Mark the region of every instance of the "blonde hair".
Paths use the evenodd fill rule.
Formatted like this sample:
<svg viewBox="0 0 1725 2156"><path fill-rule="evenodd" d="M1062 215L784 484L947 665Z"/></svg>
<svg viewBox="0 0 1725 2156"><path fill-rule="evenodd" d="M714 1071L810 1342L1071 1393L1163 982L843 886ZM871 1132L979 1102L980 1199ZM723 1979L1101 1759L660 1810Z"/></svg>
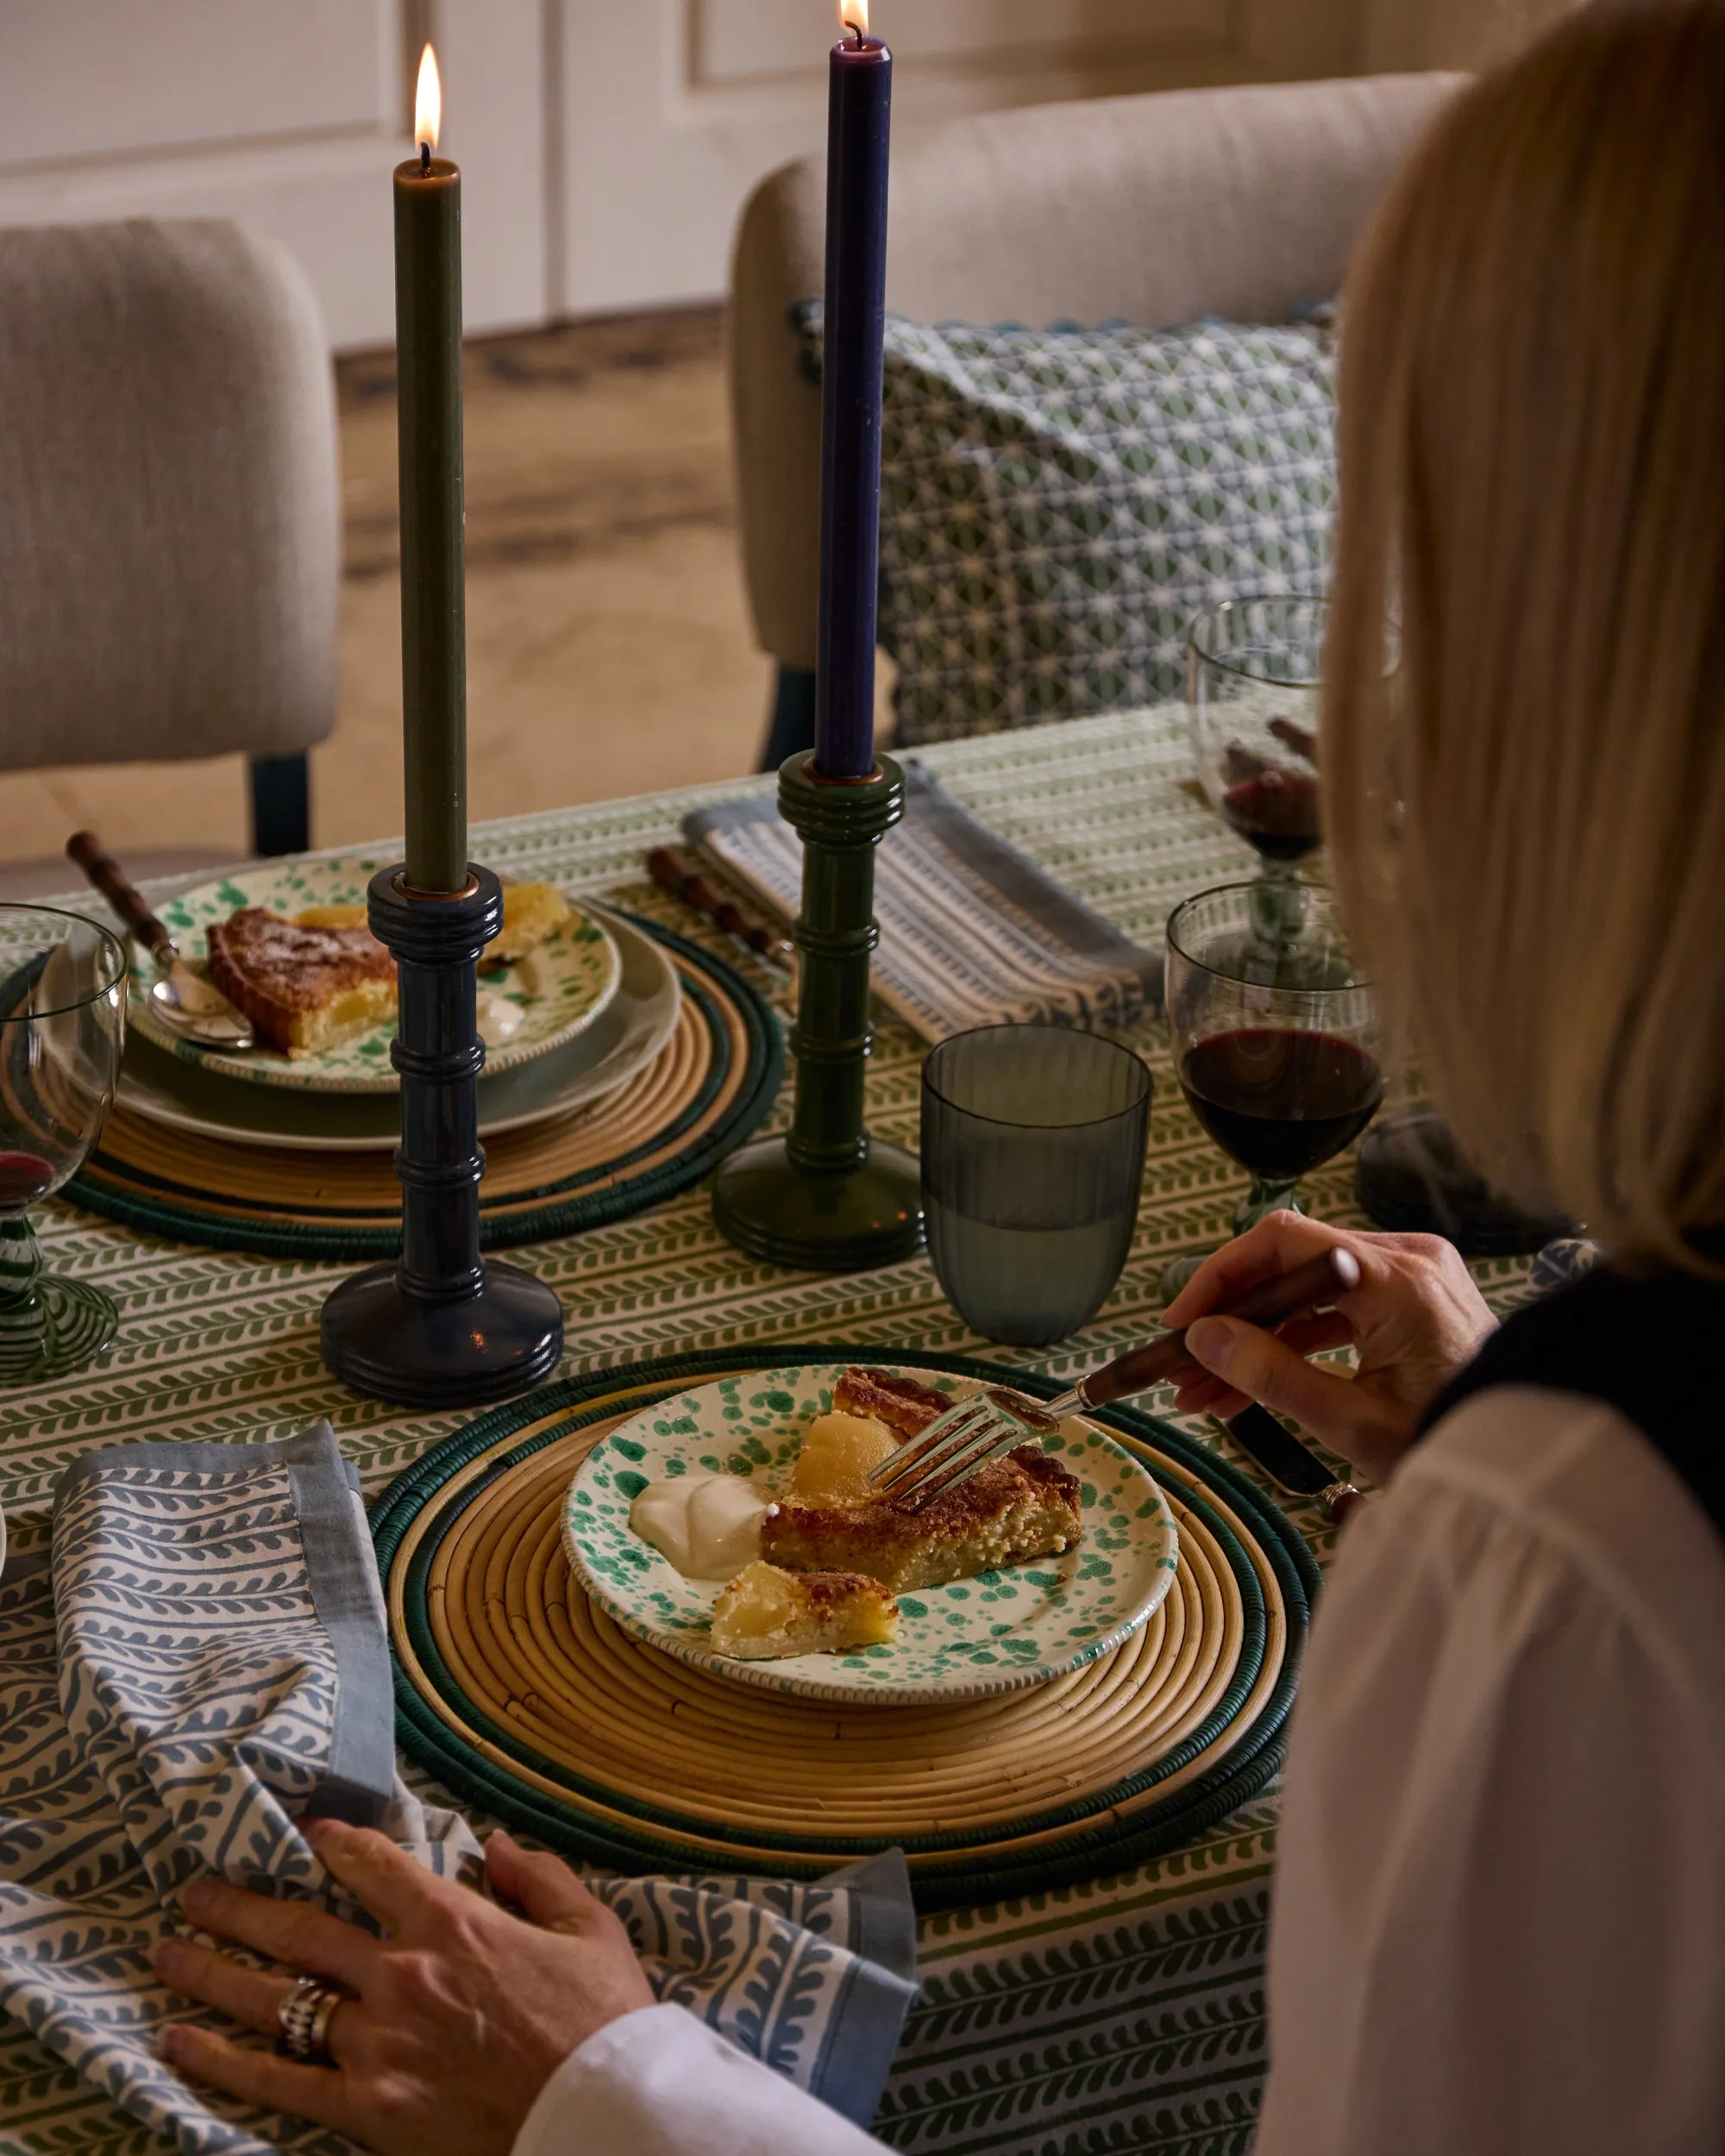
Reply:
<svg viewBox="0 0 1725 2156"><path fill-rule="evenodd" d="M1620 1254L1700 1265L1689 1232L1725 1223L1725 0L1587 7L1447 106L1376 222L1346 287L1339 408L1340 513L1326 674L1326 811L1344 907L1377 979L1397 995L1440 1103L1477 1163L1524 1200L1561 1204Z"/></svg>

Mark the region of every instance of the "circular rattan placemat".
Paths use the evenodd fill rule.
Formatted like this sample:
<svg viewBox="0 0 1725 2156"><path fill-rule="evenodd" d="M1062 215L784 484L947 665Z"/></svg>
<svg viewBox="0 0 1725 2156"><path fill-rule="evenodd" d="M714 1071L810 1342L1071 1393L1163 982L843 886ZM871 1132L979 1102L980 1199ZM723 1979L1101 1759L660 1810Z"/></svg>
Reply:
<svg viewBox="0 0 1725 2156"><path fill-rule="evenodd" d="M563 1491L585 1451L629 1413L690 1382L748 1366L749 1357L718 1353L645 1364L548 1388L448 1438L386 1492L373 1518L386 1575L402 1743L456 1791L567 1852L628 1869L737 1870L807 1877L889 1843L904 1846L924 1906L986 1899L1119 1868L1190 1837L1261 1788L1274 1770L1316 1572L1295 1530L1236 1470L1152 1418L1121 1410L1100 1418L1145 1459L1167 1493L1181 1528L1181 1563L1174 1592L1138 1635L1082 1670L1038 1689L945 1705L834 1707L743 1687L677 1663L624 1633L592 1606L569 1574L559 1533ZM756 1363L879 1357L882 1350L773 1346ZM1024 1374L894 1351L893 1362L1026 1382Z"/></svg>
<svg viewBox="0 0 1725 2156"><path fill-rule="evenodd" d="M756 1128L772 1105L783 1075L783 1048L778 1020L762 997L722 961L658 924L630 916L671 951L684 993L676 1030L655 1062L607 1098L548 1121L490 1138L480 1194L482 1243L494 1250L576 1232L636 1213L693 1184ZM393 1256L400 1244L399 1192L389 1152L319 1154L229 1144L176 1131L116 1109L96 1150L66 1194L87 1209L160 1236L259 1254L341 1261Z"/></svg>

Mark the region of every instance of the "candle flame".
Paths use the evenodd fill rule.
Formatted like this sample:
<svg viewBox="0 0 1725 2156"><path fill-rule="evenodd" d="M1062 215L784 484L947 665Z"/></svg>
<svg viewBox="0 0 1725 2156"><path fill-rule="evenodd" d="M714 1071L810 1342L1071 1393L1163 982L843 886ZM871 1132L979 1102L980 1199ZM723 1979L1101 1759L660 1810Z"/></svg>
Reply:
<svg viewBox="0 0 1725 2156"><path fill-rule="evenodd" d="M417 82L414 142L436 149L439 140L442 104L441 82L433 47L428 41L423 49Z"/></svg>
<svg viewBox="0 0 1725 2156"><path fill-rule="evenodd" d="M842 28L848 32L854 32L859 39L868 36L869 26L869 0L840 0L839 13Z"/></svg>

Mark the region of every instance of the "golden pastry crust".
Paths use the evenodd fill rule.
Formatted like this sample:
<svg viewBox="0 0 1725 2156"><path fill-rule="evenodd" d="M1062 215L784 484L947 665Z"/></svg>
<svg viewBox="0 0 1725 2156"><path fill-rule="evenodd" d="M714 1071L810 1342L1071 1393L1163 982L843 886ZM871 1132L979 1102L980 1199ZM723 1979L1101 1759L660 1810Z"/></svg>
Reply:
<svg viewBox="0 0 1725 2156"><path fill-rule="evenodd" d="M295 1057L319 1053L394 1016L397 1006L396 968L392 956L363 928L305 927L258 907L247 907L206 931L209 978L273 1044Z"/></svg>
<svg viewBox="0 0 1725 2156"><path fill-rule="evenodd" d="M857 1570L872 1576L899 1594L1066 1551L1082 1540L1081 1483L1075 1475L1038 1447L1025 1446L919 1507L881 1497L861 1504L816 1504L786 1496L766 1514L762 1529L762 1557L773 1564L798 1571Z"/></svg>
<svg viewBox="0 0 1725 2156"><path fill-rule="evenodd" d="M832 1407L851 1415L881 1421L903 1438L919 1434L935 1417L954 1405L953 1397L910 1379L874 1368L854 1366L847 1369L833 1388Z"/></svg>

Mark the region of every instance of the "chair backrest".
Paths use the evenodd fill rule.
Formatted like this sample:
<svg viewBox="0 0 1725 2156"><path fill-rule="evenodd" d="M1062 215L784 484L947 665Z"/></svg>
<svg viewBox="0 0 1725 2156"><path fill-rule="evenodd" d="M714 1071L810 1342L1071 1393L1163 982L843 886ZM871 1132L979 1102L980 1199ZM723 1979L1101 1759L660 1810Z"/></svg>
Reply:
<svg viewBox="0 0 1725 2156"><path fill-rule="evenodd" d="M238 750L260 758L290 757L325 736L334 724L340 535L332 376L326 340L307 280L275 244L225 221L122 223L0 230L0 768L192 758Z"/></svg>
<svg viewBox="0 0 1725 2156"><path fill-rule="evenodd" d="M1155 329L1213 314L1245 321L1282 321L1295 305L1333 296L1359 231L1419 133L1462 78L1431 74L1155 94L1016 110L904 133L894 152L890 213L888 304L912 318L981 322L1122 319ZM825 160L811 157L786 166L762 183L743 211L733 259L729 341L743 555L757 640L783 667L812 668L816 649L819 394L806 378L788 310L823 288Z"/></svg>

